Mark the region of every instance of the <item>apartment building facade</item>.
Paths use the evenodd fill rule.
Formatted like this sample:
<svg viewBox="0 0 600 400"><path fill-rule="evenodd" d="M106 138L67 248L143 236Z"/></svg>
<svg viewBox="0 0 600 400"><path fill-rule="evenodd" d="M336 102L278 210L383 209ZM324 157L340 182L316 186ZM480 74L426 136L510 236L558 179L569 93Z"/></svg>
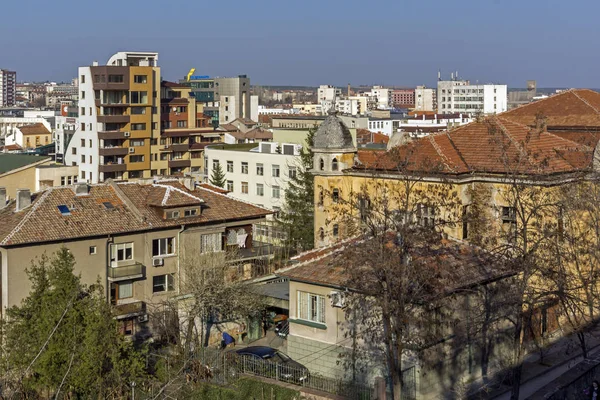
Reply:
<svg viewBox="0 0 600 400"><path fill-rule="evenodd" d="M104 286L107 300L113 304L123 333L133 335L152 330L153 322L149 314L151 307L158 306L174 295L182 294L182 282L190 261L204 254L239 249L251 253L253 248L252 225L263 221L270 211L237 201L215 191L194 187L191 180L148 181L144 182L118 184L112 181L96 185L79 184L49 189L32 195L29 191L20 190L15 199L6 205L0 197L0 219L5 222L0 234L0 284L2 289L0 299L0 314L8 308L19 304L29 291L30 284L25 271L32 261L43 254L51 255L63 246L68 248L76 260L75 273L80 274L84 283L93 284L99 280Z"/></svg>
<svg viewBox="0 0 600 400"><path fill-rule="evenodd" d="M467 80L450 80L448 81L438 81L437 100L438 108L438 112L443 113L468 112L472 113L495 114L503 112L507 110L508 97L507 96L507 85L493 84L472 84Z"/></svg>
<svg viewBox="0 0 600 400"><path fill-rule="evenodd" d="M414 109L418 111L436 111L436 103L437 101L435 89L424 87L426 86L418 86L415 90L415 104Z"/></svg>
<svg viewBox="0 0 600 400"><path fill-rule="evenodd" d="M0 107L10 107L15 105L16 99L16 88L17 80L15 71L11 71L4 69L0 69Z"/></svg>
<svg viewBox="0 0 600 400"><path fill-rule="evenodd" d="M160 75L157 53L135 52L120 52L113 55L104 66L94 65L79 68L79 128L71 140L76 149L70 151L77 156L80 171L80 181L95 183L111 179L133 179L150 177L151 141L160 139L160 101L159 97Z"/></svg>
<svg viewBox="0 0 600 400"><path fill-rule="evenodd" d="M391 91L391 102L393 107L398 108L414 108L415 104L415 89L395 89Z"/></svg>

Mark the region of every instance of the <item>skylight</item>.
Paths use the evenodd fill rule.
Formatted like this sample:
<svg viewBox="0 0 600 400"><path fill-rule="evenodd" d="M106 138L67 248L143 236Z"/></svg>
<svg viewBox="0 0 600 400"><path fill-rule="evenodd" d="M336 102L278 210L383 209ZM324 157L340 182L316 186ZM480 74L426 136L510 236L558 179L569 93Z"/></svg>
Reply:
<svg viewBox="0 0 600 400"><path fill-rule="evenodd" d="M107 201L102 203L107 210L113 210L115 208L113 204L111 202Z"/></svg>
<svg viewBox="0 0 600 400"><path fill-rule="evenodd" d="M69 207L65 205L58 205L57 207L59 211L60 211L63 216L67 216L71 215L71 213Z"/></svg>

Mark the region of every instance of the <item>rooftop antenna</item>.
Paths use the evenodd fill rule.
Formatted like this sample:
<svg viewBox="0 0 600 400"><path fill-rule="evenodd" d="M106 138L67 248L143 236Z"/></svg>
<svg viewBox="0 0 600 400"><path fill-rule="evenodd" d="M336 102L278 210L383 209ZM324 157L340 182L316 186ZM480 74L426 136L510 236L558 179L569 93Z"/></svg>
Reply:
<svg viewBox="0 0 600 400"><path fill-rule="evenodd" d="M438 69L438 81L441 81L441 71L442 70Z"/></svg>
<svg viewBox="0 0 600 400"><path fill-rule="evenodd" d="M454 74L452 71L451 76L451 80L454 81Z"/></svg>
<svg viewBox="0 0 600 400"><path fill-rule="evenodd" d="M455 74L457 81L459 79L458 72L459 71L456 71L456 76Z"/></svg>

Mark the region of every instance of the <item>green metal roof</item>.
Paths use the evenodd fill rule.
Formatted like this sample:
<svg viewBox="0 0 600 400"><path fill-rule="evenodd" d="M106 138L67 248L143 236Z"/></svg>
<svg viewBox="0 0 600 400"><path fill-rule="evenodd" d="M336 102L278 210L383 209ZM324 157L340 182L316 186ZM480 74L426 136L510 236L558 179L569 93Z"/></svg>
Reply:
<svg viewBox="0 0 600 400"><path fill-rule="evenodd" d="M0 175L10 171L32 164L45 160L50 160L50 158L45 156L30 155L18 154L0 154Z"/></svg>

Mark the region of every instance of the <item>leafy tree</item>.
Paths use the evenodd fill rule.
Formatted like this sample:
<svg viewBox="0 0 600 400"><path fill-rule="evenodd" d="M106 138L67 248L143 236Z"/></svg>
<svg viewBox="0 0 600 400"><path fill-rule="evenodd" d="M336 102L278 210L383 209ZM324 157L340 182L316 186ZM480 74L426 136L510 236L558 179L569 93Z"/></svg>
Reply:
<svg viewBox="0 0 600 400"><path fill-rule="evenodd" d="M313 157L311 149L313 145L313 140L315 129L310 129L306 139L307 146L301 150L299 161L296 166L296 176L291 178L285 191L285 202L279 215L278 222L286 234L287 246L292 249L297 250L305 250L312 249L314 245L314 177L311 171L313 163Z"/></svg>
<svg viewBox="0 0 600 400"><path fill-rule="evenodd" d="M80 278L73 273L75 263L74 256L64 246L51 258L43 256L35 262L27 272L33 289L23 303L7 310L7 317L4 323L4 340L2 344L2 368L0 374L5 377L7 386L20 393L31 392L49 394L69 393L82 397L99 397L118 396L126 391L130 382L143 379L143 356L118 333L116 323L112 316L110 307L106 302L103 288L99 283L88 286L81 283Z"/></svg>
<svg viewBox="0 0 600 400"><path fill-rule="evenodd" d="M213 168L212 175L211 173L210 183L215 186L222 188L224 187L226 182L225 178L225 174L222 168L220 163L216 163L216 168Z"/></svg>

